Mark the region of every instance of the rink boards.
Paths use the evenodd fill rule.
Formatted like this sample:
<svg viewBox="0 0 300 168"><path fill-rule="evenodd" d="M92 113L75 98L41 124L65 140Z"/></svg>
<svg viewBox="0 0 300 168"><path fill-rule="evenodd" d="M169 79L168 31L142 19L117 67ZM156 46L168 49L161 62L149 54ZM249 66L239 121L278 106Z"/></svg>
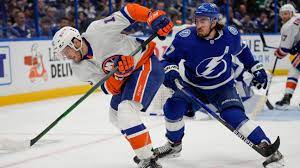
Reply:
<svg viewBox="0 0 300 168"><path fill-rule="evenodd" d="M0 42L0 106L41 100L46 99L66 96L85 93L90 86L77 80L72 71L70 61L58 58L51 48L51 40L32 40L30 41L10 41ZM274 50L263 48L260 37L257 35L245 35L241 38L246 41L253 52L256 58L264 64L266 69L271 70L273 66L275 59L273 54ZM155 54L161 57L172 41L173 40L173 36L162 41L155 39L157 45L155 50ZM279 61L276 70L276 75L285 75L290 65L288 58L282 59L284 60ZM264 35L269 46L278 46L280 35Z"/></svg>

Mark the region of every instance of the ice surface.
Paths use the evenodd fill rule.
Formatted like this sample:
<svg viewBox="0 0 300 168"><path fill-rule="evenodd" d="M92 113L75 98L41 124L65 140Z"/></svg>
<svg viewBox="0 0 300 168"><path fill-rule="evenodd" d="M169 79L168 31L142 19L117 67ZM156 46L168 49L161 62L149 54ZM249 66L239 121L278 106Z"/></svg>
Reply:
<svg viewBox="0 0 300 168"><path fill-rule="evenodd" d="M4 150L0 150L0 168L6 168L10 167L17 168L124 168L132 168L136 166L131 159L134 155L129 145L117 130L108 122L108 109L110 96L107 96L100 93L95 93L89 97L72 112L62 120L32 148L16 152ZM176 159L162 160L163 168L259 168L264 159L224 127L216 121L210 120L206 121L190 120L186 120L186 133L184 138L182 156ZM32 139L52 122L80 97L78 96L70 97L20 105L8 106L0 108L0 136L19 141ZM300 157L300 136L299 132L300 128L300 111L296 108L292 111L265 111L257 117L257 121L273 141L277 136L281 136L281 145L280 150L284 155L286 159L286 167L291 168L298 168ZM165 130L163 117L147 116L142 117L149 129L154 146L158 146L166 142L164 136ZM284 78L275 77L271 88L269 98L272 103L281 98L284 88ZM300 90L296 94L293 98L292 103L295 107L300 103Z"/></svg>

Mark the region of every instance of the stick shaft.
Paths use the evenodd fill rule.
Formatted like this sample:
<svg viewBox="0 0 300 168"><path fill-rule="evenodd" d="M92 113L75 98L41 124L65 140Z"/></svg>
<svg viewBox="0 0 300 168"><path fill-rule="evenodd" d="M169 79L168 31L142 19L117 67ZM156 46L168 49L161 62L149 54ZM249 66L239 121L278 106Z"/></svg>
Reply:
<svg viewBox="0 0 300 168"><path fill-rule="evenodd" d="M258 147L251 142L248 138L242 135L239 131L235 129L230 125L226 122L206 105L189 91L185 89L184 88L177 80L176 83L176 84L179 90L183 92L184 94L190 98L197 104L203 108L213 117L217 120L223 125L236 135L236 136L245 142L245 143L256 151L263 156L265 156L264 151L263 151Z"/></svg>

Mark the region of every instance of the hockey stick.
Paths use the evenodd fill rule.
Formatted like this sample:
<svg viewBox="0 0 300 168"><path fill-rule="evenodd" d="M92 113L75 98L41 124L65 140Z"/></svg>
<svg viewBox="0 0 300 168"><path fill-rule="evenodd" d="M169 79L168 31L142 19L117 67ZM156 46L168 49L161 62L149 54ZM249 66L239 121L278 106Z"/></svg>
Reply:
<svg viewBox="0 0 300 168"><path fill-rule="evenodd" d="M268 88L267 88L265 96L266 96L266 104L268 108L268 109L273 110L274 108L274 107L270 102L267 97L268 97L268 95L271 83L272 83L272 78L273 78L277 63L278 59L278 57L276 57L275 60L272 71L272 77L271 75L270 80ZM263 43L263 47L266 48L277 49L276 47L270 46L267 45L263 34L262 32L259 33L262 43Z"/></svg>
<svg viewBox="0 0 300 168"><path fill-rule="evenodd" d="M262 41L263 45L264 48L277 49L277 47L275 47L267 45L263 34L261 31L259 34Z"/></svg>
<svg viewBox="0 0 300 168"><path fill-rule="evenodd" d="M64 117L67 115L75 108L86 98L92 93L99 87L109 78L116 72L118 71L118 67L116 67L110 72L102 79L97 83L89 90L79 99L73 104L61 115L46 128L39 134L37 136L30 140L30 146L32 146L41 138L51 129ZM136 55L139 51L143 49L146 45L154 39L157 35L158 34L154 33L136 49L131 53L129 54L132 56Z"/></svg>
<svg viewBox="0 0 300 168"><path fill-rule="evenodd" d="M213 111L209 108L200 100L195 96L190 91L186 89L180 84L178 80L176 80L176 85L179 90L194 101L196 104L200 106L204 109L213 117L226 127L238 137L242 140L248 145L260 154L265 157L267 157L271 155L278 150L280 144L280 140L279 135L276 140L273 144L268 147L264 149L262 149L255 145L246 137L242 135L239 131L235 129L230 125L226 122L219 116Z"/></svg>

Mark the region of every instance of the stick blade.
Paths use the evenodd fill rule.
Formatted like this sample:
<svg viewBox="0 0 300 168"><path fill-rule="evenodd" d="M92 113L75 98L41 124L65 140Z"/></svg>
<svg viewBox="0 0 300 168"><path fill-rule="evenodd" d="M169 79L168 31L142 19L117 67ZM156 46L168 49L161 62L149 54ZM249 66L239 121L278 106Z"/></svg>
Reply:
<svg viewBox="0 0 300 168"><path fill-rule="evenodd" d="M265 157L267 157L271 155L277 151L280 145L280 140L279 136L278 136L275 142L263 151L263 153L260 153Z"/></svg>
<svg viewBox="0 0 300 168"><path fill-rule="evenodd" d="M274 107L267 98L266 104L269 110L273 110L274 108Z"/></svg>

